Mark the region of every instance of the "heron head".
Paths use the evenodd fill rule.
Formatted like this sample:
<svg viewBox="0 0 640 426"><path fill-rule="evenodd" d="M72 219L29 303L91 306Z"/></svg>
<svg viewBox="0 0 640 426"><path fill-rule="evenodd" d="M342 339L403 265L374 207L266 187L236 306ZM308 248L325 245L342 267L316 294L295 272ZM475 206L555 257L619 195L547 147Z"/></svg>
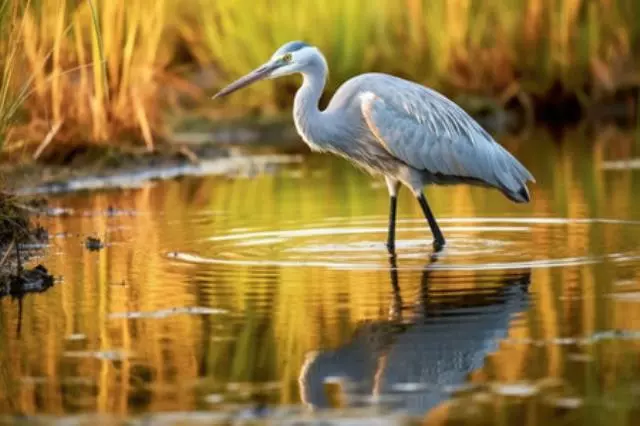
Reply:
<svg viewBox="0 0 640 426"><path fill-rule="evenodd" d="M248 74L228 85L213 96L213 99L227 95L260 80L281 77L303 71L306 66L313 62L315 58L321 57L317 49L301 41L293 41L285 44L278 48L268 61Z"/></svg>

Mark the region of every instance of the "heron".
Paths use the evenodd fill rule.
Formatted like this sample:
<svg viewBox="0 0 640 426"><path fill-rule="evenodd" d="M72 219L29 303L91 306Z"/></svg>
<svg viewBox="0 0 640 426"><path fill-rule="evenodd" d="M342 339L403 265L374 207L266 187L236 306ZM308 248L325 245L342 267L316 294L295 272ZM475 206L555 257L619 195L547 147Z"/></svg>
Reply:
<svg viewBox="0 0 640 426"><path fill-rule="evenodd" d="M527 182L535 182L534 177L514 156L499 144L468 114L454 102L435 90L392 75L380 73L366 73L353 77L340 86L324 110L320 109L319 102L324 90L328 74L327 61L319 49L302 41L292 41L280 46L264 64L220 90L212 99L221 97L261 80L301 74L304 80L294 96L293 115L297 132L312 151L331 153L345 158L373 175L384 177L389 193L389 215L386 247L390 253L395 253L397 200L401 184L409 189L418 201L433 236L433 248L437 253L445 246L446 241L422 189L428 185L469 184L497 189L515 203L527 203L530 199Z"/></svg>

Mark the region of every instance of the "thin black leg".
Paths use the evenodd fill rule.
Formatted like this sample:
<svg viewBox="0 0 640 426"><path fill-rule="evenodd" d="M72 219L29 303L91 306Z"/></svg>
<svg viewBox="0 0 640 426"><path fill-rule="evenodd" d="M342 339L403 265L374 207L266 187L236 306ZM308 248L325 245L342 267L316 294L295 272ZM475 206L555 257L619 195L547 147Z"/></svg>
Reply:
<svg viewBox="0 0 640 426"><path fill-rule="evenodd" d="M388 231L387 248L390 253L395 253L395 229L396 223L397 201L397 196L392 195L390 196L389 217Z"/></svg>
<svg viewBox="0 0 640 426"><path fill-rule="evenodd" d="M397 266L396 257L395 253L389 256L390 272L390 277L393 294L393 296L389 312L390 314L390 319L394 321L398 321L402 320L402 299L399 284Z"/></svg>
<svg viewBox="0 0 640 426"><path fill-rule="evenodd" d="M440 251L444 246L446 242L442 233L431 210L423 193L420 193L417 198L420 205L427 220L434 238L433 246L435 251Z"/></svg>

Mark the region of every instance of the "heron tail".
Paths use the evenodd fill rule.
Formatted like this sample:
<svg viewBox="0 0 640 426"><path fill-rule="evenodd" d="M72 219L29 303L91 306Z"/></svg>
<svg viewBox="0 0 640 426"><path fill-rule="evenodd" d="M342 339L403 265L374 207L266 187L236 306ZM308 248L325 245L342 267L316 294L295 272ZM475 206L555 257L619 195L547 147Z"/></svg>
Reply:
<svg viewBox="0 0 640 426"><path fill-rule="evenodd" d="M496 143L495 147L499 149L494 154L495 167L494 172L496 187L501 190L505 196L515 203L526 203L530 201L530 195L527 186L527 182L535 182L535 178L513 155Z"/></svg>
<svg viewBox="0 0 640 426"><path fill-rule="evenodd" d="M530 197L528 189L525 183L519 190L515 191L511 191L505 188L501 190L507 198L516 203L527 203L530 201Z"/></svg>

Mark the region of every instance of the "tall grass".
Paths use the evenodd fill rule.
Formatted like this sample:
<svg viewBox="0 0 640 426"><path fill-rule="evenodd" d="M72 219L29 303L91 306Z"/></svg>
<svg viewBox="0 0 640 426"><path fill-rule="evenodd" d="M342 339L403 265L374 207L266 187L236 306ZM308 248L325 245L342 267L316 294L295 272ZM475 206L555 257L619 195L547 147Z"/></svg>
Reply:
<svg viewBox="0 0 640 426"><path fill-rule="evenodd" d="M280 43L300 38L320 47L326 55L331 69L329 92L350 76L371 70L397 74L451 93L470 92L503 100L521 92L539 95L554 93L556 85L587 100L596 98L600 93L638 82L638 51L640 47L640 1L632 0L511 0L489 2L481 0L305 0L194 0L188 3L177 0L5 0L0 8L0 41L2 81L0 85L0 132L14 140L32 140L41 144L38 154L50 141L111 143L124 140L140 141L150 150L165 130L163 115L166 109L162 101L169 90L166 77L174 78L180 73L171 64L183 60L186 48L200 64L214 65L222 77L212 83L218 87L265 61ZM246 109L255 108L274 111L290 102L288 91L276 90L273 84L261 83L227 100ZM15 117L23 100L26 126L9 125L8 117Z"/></svg>
<svg viewBox="0 0 640 426"><path fill-rule="evenodd" d="M497 96L518 90L539 94L550 90L554 83L559 83L571 92L614 88L628 78L634 67L633 49L639 48L640 3L633 0L506 0L498 3L481 0L377 0L373 1L353 0L269 1L199 0L201 22L212 59L232 78L261 63L279 44L291 39L303 39L321 47L327 56L332 73L330 89L356 73L372 70L393 73L449 90L462 90ZM263 101L257 95L274 97L272 85L261 85L246 94L239 102L252 104Z"/></svg>
<svg viewBox="0 0 640 426"><path fill-rule="evenodd" d="M125 3L106 0L77 1L67 0L46 0L29 4L21 18L23 29L19 48L24 51L28 73L33 74L33 90L26 102L29 119L28 126L21 129L24 136L38 139L55 129L55 140L59 142L93 141L98 142L111 142L116 139L130 139L143 140L149 150L153 149L154 136L161 132L160 105L156 101L159 89L159 75L172 57L171 44L162 40L167 28L167 0L133 0Z"/></svg>
<svg viewBox="0 0 640 426"><path fill-rule="evenodd" d="M21 66L19 41L22 35L21 15L22 11L22 4L29 4L29 1L7 0L0 3L0 150L2 149L18 112L28 93L30 83L30 79L22 74L23 70Z"/></svg>

